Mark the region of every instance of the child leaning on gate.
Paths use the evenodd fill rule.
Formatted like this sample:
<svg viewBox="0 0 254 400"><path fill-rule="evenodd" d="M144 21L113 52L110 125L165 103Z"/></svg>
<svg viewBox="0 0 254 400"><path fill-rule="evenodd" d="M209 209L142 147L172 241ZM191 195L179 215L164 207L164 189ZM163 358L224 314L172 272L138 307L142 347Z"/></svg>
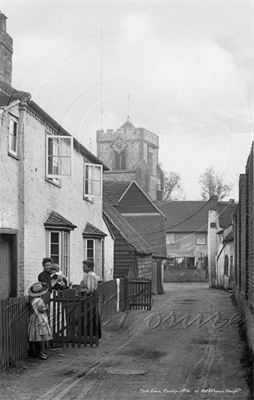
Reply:
<svg viewBox="0 0 254 400"><path fill-rule="evenodd" d="M28 291L29 299L32 309L32 313L30 317L28 329L28 336L30 348L35 347L35 352L34 356L38 357L42 360L46 360L48 357L45 353L45 342L46 342L52 339L51 329L49 325L47 313L48 307L44 302L42 297L49 289L47 284L39 282L37 282L30 287Z"/></svg>

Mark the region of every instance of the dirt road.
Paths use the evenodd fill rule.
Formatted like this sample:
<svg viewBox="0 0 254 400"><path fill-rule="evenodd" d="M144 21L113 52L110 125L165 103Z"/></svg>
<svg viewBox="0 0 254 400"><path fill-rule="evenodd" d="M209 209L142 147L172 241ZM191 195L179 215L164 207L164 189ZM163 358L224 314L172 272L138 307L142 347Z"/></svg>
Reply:
<svg viewBox="0 0 254 400"><path fill-rule="evenodd" d="M210 289L204 284L167 284L165 295L153 297L153 307L151 311L131 311L127 316L123 325L123 313L114 316L103 329L103 337L98 348L74 348L50 350L50 358L46 361L30 360L25 363L23 369L1 374L0 399L26 400L81 400L86 399L97 400L172 399L176 400L191 399L233 399L238 400L253 399L250 390L252 374L251 367L251 359L247 359L246 345L239 335L239 320L236 309L228 292Z"/></svg>

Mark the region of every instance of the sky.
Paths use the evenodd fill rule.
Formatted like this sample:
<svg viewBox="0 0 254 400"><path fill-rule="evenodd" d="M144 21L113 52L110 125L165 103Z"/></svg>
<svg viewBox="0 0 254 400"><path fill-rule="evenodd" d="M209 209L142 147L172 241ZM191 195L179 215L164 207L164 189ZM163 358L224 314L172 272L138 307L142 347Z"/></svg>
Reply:
<svg viewBox="0 0 254 400"><path fill-rule="evenodd" d="M160 141L159 158L164 170L180 173L185 199L196 200L201 198L199 180L200 175L211 166L233 187L230 198L238 199L238 184L239 174L244 172L254 135L253 120L254 78L254 2L241 0L213 0L121 1L69 1L23 1L1 0L0 9L8 18L7 29L14 41L13 66L13 87L31 92L33 100L37 103L91 151L96 154L96 129L118 129L126 120L129 113L132 124L138 127L143 127L157 134Z"/></svg>

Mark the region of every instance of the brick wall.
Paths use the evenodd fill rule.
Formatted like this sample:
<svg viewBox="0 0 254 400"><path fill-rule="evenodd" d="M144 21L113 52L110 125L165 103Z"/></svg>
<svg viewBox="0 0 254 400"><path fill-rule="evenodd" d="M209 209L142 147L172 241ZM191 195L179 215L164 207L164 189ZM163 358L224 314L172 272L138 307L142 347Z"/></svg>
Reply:
<svg viewBox="0 0 254 400"><path fill-rule="evenodd" d="M254 188L253 175L253 169L254 165L253 160L253 143L247 163L245 173L240 175L239 184L239 203L234 217L235 241L235 263L236 287L235 291L236 297L240 311L247 317L246 323L247 333L252 350L254 350L254 342L253 338L254 330L254 253L253 232L254 228L253 217L253 199L254 201L253 192Z"/></svg>

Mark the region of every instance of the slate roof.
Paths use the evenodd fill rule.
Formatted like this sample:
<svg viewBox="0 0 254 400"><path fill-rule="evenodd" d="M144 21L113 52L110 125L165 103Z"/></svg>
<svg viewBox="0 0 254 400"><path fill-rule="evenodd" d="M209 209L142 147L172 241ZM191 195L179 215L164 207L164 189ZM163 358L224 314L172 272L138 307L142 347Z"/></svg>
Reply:
<svg viewBox="0 0 254 400"><path fill-rule="evenodd" d="M120 233L129 244L135 249L137 253L147 255L152 254L152 250L151 250L149 245L126 219L105 199L103 202L103 212L104 214Z"/></svg>
<svg viewBox="0 0 254 400"><path fill-rule="evenodd" d="M82 234L84 238L85 237L100 238L107 236L107 234L106 234L97 228L93 225L89 223L87 223L85 228Z"/></svg>
<svg viewBox="0 0 254 400"><path fill-rule="evenodd" d="M128 187L130 185L130 181L124 181L126 182L120 181L114 181L104 180L103 185L103 195L106 200L111 204L113 205L117 205L118 200L119 200L124 192Z"/></svg>
<svg viewBox="0 0 254 400"><path fill-rule="evenodd" d="M0 107L4 107L9 105L12 102L18 99L22 101L27 102L30 110L34 112L38 115L45 121L60 135L67 136L71 136L69 132L68 132L59 124L47 113L38 105L31 99L31 95L27 92L17 90L7 83L1 80L0 81ZM104 171L110 169L105 165L92 153L83 146L78 140L73 137L73 145L74 149L84 156L86 159L92 163L104 165L103 166Z"/></svg>
<svg viewBox="0 0 254 400"><path fill-rule="evenodd" d="M44 221L44 226L47 228L57 228L55 227L64 228L68 228L72 230L76 228L77 228L77 226L73 224L68 220L58 213L54 211L52 211L45 222Z"/></svg>
<svg viewBox="0 0 254 400"><path fill-rule="evenodd" d="M167 219L165 223L165 232L207 232L208 214L209 209L211 209L211 202L201 201L168 201L166 202L156 202L156 204L161 211L166 215ZM236 204L229 202L217 202L217 207L219 215L219 223L221 228L225 228L231 224L231 216L236 207Z"/></svg>

